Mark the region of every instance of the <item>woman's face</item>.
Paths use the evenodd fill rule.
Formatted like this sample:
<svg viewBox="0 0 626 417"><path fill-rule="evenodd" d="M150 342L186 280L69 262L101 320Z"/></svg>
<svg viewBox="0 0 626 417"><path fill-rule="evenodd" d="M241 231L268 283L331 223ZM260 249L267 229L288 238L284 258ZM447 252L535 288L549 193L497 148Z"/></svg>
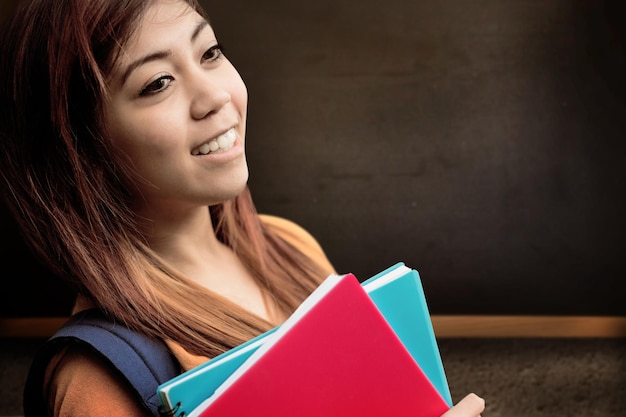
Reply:
<svg viewBox="0 0 626 417"><path fill-rule="evenodd" d="M222 54L212 29L202 17L181 0L159 0L147 10L140 27L122 51L120 58L110 77L111 95L105 106L111 141L119 155L130 162L141 179L134 184L141 194L134 203L139 211L156 210L171 212L196 206L212 205L232 198L242 191L248 180L248 171L244 150L247 97L246 87L237 71Z"/></svg>

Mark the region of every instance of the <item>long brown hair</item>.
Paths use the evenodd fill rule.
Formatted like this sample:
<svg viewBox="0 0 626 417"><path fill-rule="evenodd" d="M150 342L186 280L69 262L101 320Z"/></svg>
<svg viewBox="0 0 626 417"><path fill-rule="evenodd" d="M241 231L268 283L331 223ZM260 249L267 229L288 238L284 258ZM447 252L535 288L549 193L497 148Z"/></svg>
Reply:
<svg viewBox="0 0 626 417"><path fill-rule="evenodd" d="M107 93L107 76L115 62L120 46L127 42L151 1L141 0L31 0L23 3L4 27L0 40L2 51L0 67L0 166L3 194L27 241L56 274L66 279L78 293L88 297L113 318L149 335L177 341L192 353L214 356L267 329L272 325L188 279L162 260L146 243L138 231L133 211L129 210L127 181L133 174L122 164L113 158L109 148L103 114L103 103ZM325 273L321 268L277 236L260 221L247 188L235 199L209 208L218 238L236 252L283 314L288 314L315 288ZM196 0L189 0L190 5L204 15Z"/></svg>

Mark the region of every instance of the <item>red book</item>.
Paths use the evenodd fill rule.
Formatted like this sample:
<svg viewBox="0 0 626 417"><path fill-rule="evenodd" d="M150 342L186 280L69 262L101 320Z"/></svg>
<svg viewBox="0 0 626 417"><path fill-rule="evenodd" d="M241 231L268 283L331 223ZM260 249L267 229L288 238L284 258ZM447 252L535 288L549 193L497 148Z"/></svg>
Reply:
<svg viewBox="0 0 626 417"><path fill-rule="evenodd" d="M335 417L379 417L383 416L404 417L439 417L450 408L421 370L353 274L343 275L331 275L313 292L284 324L280 326L256 352L220 386L214 394L198 406L188 417Z"/></svg>

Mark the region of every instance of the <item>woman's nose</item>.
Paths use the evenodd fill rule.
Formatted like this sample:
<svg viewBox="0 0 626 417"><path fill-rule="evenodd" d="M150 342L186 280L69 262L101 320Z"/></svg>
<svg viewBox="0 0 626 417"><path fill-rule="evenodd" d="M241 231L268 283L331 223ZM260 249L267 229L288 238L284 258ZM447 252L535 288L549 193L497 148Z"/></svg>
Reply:
<svg viewBox="0 0 626 417"><path fill-rule="evenodd" d="M190 112L193 119L199 120L218 112L224 105L231 101L231 95L227 89L228 83L221 79L217 72L200 68L194 72L188 87L191 99Z"/></svg>

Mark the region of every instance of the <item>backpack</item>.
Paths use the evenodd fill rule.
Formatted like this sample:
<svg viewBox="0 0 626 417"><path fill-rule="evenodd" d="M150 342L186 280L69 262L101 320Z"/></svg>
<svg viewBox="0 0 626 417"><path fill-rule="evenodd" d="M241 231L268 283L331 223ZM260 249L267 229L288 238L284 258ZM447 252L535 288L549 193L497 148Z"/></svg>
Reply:
<svg viewBox="0 0 626 417"><path fill-rule="evenodd" d="M149 338L109 319L99 309L91 309L74 314L52 337L45 342L36 355L29 370L24 390L23 404L25 417L38 417L47 415L47 407L42 394L45 372L50 360L63 348L70 345L79 346L97 353L128 382L133 392L147 410L156 417L174 414L165 414L160 410L161 405L156 392L159 385L180 374L180 365L162 341Z"/></svg>

